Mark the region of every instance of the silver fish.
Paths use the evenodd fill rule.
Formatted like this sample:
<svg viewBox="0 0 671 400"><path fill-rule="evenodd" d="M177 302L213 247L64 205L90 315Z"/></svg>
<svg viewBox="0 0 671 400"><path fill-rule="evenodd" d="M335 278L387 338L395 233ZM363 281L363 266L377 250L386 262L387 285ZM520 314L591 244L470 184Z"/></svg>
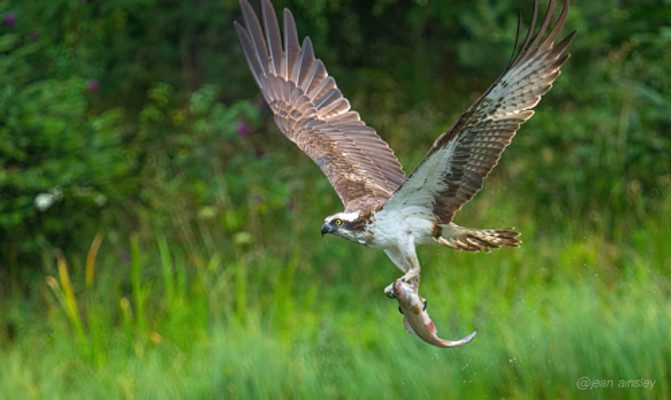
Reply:
<svg viewBox="0 0 671 400"><path fill-rule="evenodd" d="M459 340L453 341L443 340L437 336L437 330L426 309L426 300L418 294L419 278L414 279L411 284L406 282L403 278L396 280L393 284L393 294L399 304L399 309L404 316L403 324L405 328L409 333L414 334L426 342L432 345L445 348L459 346L470 342L476 335L475 331L469 335Z"/></svg>

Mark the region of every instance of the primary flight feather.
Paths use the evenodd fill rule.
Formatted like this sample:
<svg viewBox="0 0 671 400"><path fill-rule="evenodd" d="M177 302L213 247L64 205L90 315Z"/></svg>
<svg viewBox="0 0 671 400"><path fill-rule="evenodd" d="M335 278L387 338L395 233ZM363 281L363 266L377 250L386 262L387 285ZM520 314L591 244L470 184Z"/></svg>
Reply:
<svg viewBox="0 0 671 400"><path fill-rule="evenodd" d="M321 60L316 59L309 36L300 45L293 15L285 8L283 15L284 36L280 32L276 15L269 0L261 0L262 24L247 0L240 0L245 25L234 24L254 78L273 113L275 122L284 135L298 145L322 170L342 200L345 210L327 217L322 227L322 235L329 233L357 243L384 250L394 264L404 272L404 281L409 282L418 277L420 270L415 248L419 244L440 243L458 250L477 251L506 246L517 247L519 233L507 230L472 229L459 226L452 222L455 213L481 189L483 181L496 165L503 151L522 124L533 115L533 109L560 74L559 69L570 55L564 53L575 33L554 44L565 23L570 3L566 0L558 18L553 23L554 0L550 0L541 27L534 33L539 5L534 1L532 22L519 51L500 77L463 113L453 126L439 137L415 171L407 179L392 149L360 117L340 91Z"/></svg>

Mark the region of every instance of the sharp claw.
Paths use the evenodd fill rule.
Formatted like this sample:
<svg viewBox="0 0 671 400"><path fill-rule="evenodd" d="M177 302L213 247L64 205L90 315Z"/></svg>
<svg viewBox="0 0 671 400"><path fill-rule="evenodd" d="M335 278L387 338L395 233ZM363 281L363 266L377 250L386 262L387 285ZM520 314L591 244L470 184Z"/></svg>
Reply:
<svg viewBox="0 0 671 400"><path fill-rule="evenodd" d="M428 302L425 298L424 301L424 306L423 311L425 311L428 305Z"/></svg>
<svg viewBox="0 0 671 400"><path fill-rule="evenodd" d="M419 273L411 271L401 277L404 283L408 284L412 284L413 281L419 277Z"/></svg>
<svg viewBox="0 0 671 400"><path fill-rule="evenodd" d="M398 308L399 312L403 315L404 314L400 306Z"/></svg>
<svg viewBox="0 0 671 400"><path fill-rule="evenodd" d="M388 285L384 290L385 295L389 298L392 299L396 299L395 295L394 294L393 285Z"/></svg>

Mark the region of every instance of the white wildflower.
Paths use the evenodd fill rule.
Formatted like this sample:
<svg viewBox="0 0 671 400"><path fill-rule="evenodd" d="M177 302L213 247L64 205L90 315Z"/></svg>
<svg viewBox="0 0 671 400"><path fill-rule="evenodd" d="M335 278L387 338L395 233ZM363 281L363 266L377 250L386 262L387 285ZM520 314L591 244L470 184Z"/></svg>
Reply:
<svg viewBox="0 0 671 400"><path fill-rule="evenodd" d="M57 199L50 193L46 193L42 192L37 194L34 200L34 206L38 211L43 212L49 209L54 203Z"/></svg>
<svg viewBox="0 0 671 400"><path fill-rule="evenodd" d="M106 196L100 193L97 193L94 198L94 202L100 207L104 206L107 202L107 200Z"/></svg>

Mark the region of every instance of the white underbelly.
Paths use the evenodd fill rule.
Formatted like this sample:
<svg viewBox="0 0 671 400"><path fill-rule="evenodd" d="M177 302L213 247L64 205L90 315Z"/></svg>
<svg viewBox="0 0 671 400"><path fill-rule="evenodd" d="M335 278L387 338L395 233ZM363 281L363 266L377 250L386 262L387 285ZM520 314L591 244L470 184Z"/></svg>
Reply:
<svg viewBox="0 0 671 400"><path fill-rule="evenodd" d="M424 209L409 215L392 215L382 212L375 216L374 225L374 239L369 245L370 247L386 249L391 248L405 247L404 245L411 243L415 245L434 243L433 233L434 227L434 216Z"/></svg>

